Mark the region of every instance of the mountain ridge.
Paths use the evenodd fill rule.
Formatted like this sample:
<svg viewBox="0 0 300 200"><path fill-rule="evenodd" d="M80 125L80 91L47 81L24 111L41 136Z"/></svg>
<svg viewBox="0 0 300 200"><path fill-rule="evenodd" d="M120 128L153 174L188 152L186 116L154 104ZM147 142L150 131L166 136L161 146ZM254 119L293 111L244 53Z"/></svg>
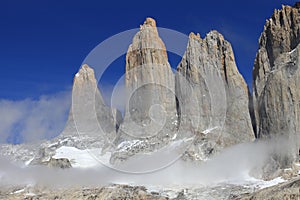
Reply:
<svg viewBox="0 0 300 200"><path fill-rule="evenodd" d="M202 166L217 159L225 168L227 159L234 162L232 166L247 164L242 157L250 156L251 148L257 148L255 158L259 165L246 166L247 178L254 184L260 182L253 177L266 179L275 184L299 175L300 171L298 160L300 120L300 69L300 4L296 3L294 7L284 5L281 10L275 10L271 18L267 21L259 40L259 45L253 69L253 110L248 87L237 67L232 46L220 33L214 30L207 33L203 39L200 34L190 33L186 49L175 73L172 72L168 59L167 50L157 30L156 21L148 17L134 37L126 55L126 75L125 83L127 92L124 120L119 111L105 104L95 78L93 67L83 64L74 78L72 94L72 106L67 124L62 134L52 140L32 144L10 145L0 145L1 155L9 156L13 161L22 161L23 166L69 167L79 169L96 169L98 163L119 173L150 174L166 168L177 161L184 163L183 176L185 167L192 163L193 169ZM104 194L112 198L118 195L113 192L119 191L128 198L150 198L164 199L163 192L149 194L146 189L126 186L118 186L95 191L95 199ZM254 192L255 188L244 183L237 184L225 183L224 187L237 191L238 195L243 192ZM206 189L185 190L177 193L173 199L181 199L198 198L197 192L205 193ZM216 190L216 196L224 197L225 192L216 186L211 192ZM290 183L274 187L281 197L280 188L286 189ZM229 158L230 146L240 155L232 154L234 158ZM230 175L230 170L224 168L225 177ZM263 191L252 195L266 195ZM280 140L282 135L288 141ZM290 182L298 184L299 179ZM13 191L11 195L19 196ZM176 178L179 174L171 174ZM271 194L267 188L267 195ZM238 196L229 196L233 199ZM226 159L221 159L224 154Z"/></svg>

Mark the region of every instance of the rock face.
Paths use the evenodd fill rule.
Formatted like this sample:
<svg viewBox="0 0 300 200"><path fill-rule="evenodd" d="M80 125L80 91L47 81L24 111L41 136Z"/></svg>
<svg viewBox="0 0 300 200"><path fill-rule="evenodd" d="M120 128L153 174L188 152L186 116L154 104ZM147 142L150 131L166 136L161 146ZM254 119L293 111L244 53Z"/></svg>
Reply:
<svg viewBox="0 0 300 200"><path fill-rule="evenodd" d="M285 136L291 139L295 145L291 145L291 150L294 156L298 154L299 144L300 116L300 92L299 88L300 80L300 44L300 10L298 4L293 7L287 6L283 6L281 10L276 10L271 18L267 20L263 32L260 37L259 42L259 49L256 56L253 72L253 85L254 107L256 121L257 137L264 138L278 136Z"/></svg>
<svg viewBox="0 0 300 200"><path fill-rule="evenodd" d="M126 57L126 77L127 99L125 111L124 121L121 125L119 131L119 137L116 143L119 144L124 141L140 140L146 147L136 149L135 152L150 152L159 147L167 143L175 135L177 126L177 118L174 75L169 64L165 46L158 34L155 20L151 18L147 18L142 26L140 26L140 30L134 37L131 45L129 46ZM151 143L153 145L147 145Z"/></svg>
<svg viewBox="0 0 300 200"><path fill-rule="evenodd" d="M140 26L140 30L134 37L132 43L129 47L126 57L126 83L128 99L125 116L125 123L129 121L134 122L139 129L139 132L144 131L145 135L141 136L150 136L152 135L146 132L152 128L157 129L153 134L160 130L154 127L165 127L171 129L174 127L169 123L175 120L176 114L175 89L174 82L174 76L169 63L165 46L158 34L155 20L151 18L147 18L143 25Z"/></svg>
<svg viewBox="0 0 300 200"><path fill-rule="evenodd" d="M202 159L221 148L248 141L252 141L254 137L248 106L248 88L243 78L236 67L233 51L229 42L225 40L223 36L216 31L212 31L202 40L199 34L195 35L194 33L190 33L187 49L178 68L178 73L176 79L176 91L179 102L181 123L180 128L186 130L193 130L200 135L193 146L191 154L198 151L205 152Z"/></svg>
<svg viewBox="0 0 300 200"><path fill-rule="evenodd" d="M53 158L49 158L51 159L47 162L47 166L49 167L56 168L66 169L67 168L71 168L72 166L70 162L67 158L61 158L57 159Z"/></svg>
<svg viewBox="0 0 300 200"><path fill-rule="evenodd" d="M62 134L63 136L74 135L99 137L103 137L112 140L115 138L117 129L120 123L121 119L121 114L116 110L109 107L105 105L97 86L97 81L94 75L94 70L85 64L81 68L74 78L73 88L72 93L72 106L70 110L69 118L67 123L65 129Z"/></svg>

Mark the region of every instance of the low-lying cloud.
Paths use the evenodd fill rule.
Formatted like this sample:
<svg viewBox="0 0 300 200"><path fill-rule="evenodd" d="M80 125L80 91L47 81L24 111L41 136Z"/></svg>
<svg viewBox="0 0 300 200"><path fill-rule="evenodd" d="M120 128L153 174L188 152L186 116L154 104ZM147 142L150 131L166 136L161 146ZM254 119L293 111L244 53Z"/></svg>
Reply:
<svg viewBox="0 0 300 200"><path fill-rule="evenodd" d="M10 163L6 160L0 157L0 183L5 185L8 184L37 184L51 187L105 185L113 183L144 185L149 185L166 186L179 185L187 187L190 185L212 185L222 183L231 183L244 184L251 179L252 173L260 173L262 168L268 163L273 154L285 156L289 155L287 149L289 144L289 140L279 139L281 140L266 141L251 143L239 144L224 150L223 152L204 163L200 164L179 160L168 167L162 169L151 173L137 174L125 173L103 166L93 169L77 169L73 168L64 170L50 168L43 166L28 166L26 167ZM144 165L151 164L148 162L153 162L142 157Z"/></svg>
<svg viewBox="0 0 300 200"><path fill-rule="evenodd" d="M41 96L37 99L27 99L15 101L3 99L0 99L0 143L4 143L8 142L12 143L29 142L35 141L40 139L51 138L58 135L63 129L65 125L70 107L71 103L71 96L69 92L61 92L56 94L50 95L45 95Z"/></svg>

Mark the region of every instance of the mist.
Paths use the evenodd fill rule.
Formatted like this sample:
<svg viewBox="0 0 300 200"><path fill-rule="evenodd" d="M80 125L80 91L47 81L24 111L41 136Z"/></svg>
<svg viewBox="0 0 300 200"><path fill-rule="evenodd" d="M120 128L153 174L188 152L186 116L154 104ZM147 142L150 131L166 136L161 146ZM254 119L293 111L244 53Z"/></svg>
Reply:
<svg viewBox="0 0 300 200"><path fill-rule="evenodd" d="M49 187L63 187L86 186L101 186L111 184L153 185L165 187L175 185L182 185L186 186L191 185L200 185L204 186L222 183L243 183L249 179L251 179L253 174L259 175L274 153L284 156L288 156L288 148L289 144L288 140L282 138L280 139L240 144L226 149L221 153L213 157L206 162L199 164L189 162L185 162L180 159L166 167L152 172L135 174L133 173L126 173L101 165L93 169L80 169L72 168L63 170L50 168L43 166L24 166L24 164L12 163L4 158L0 158L0 185L43 185ZM154 162L146 157L135 157L137 158L127 161L122 170L129 170L138 163L142 163L146 166ZM156 161L161 162L165 155Z"/></svg>
<svg viewBox="0 0 300 200"><path fill-rule="evenodd" d="M68 115L71 103L71 97L70 92L61 92L51 95L43 95L36 99L27 99L15 101L3 99L0 99L0 143L5 143L7 142L12 143L33 142L37 140L44 139L49 139L54 137L58 135L63 129L65 125Z"/></svg>

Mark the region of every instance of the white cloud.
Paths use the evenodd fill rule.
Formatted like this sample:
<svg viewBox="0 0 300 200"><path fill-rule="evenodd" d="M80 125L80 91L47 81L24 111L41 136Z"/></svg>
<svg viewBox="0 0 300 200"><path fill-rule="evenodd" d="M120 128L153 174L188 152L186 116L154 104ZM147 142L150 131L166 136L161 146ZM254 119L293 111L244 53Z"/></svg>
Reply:
<svg viewBox="0 0 300 200"><path fill-rule="evenodd" d="M65 125L69 110L71 101L71 97L69 92L62 92L52 95L46 95L40 96L37 100L33 99L27 99L16 101L0 99L0 141L1 143L9 141L12 142L28 142L40 139L50 138L59 134L63 129Z"/></svg>

